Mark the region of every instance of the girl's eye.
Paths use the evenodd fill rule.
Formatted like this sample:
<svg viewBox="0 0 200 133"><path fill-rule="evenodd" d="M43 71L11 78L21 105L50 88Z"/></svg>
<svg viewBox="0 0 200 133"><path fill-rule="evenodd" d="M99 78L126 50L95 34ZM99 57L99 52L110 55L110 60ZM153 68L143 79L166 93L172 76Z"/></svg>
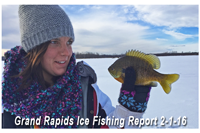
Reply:
<svg viewBox="0 0 200 133"><path fill-rule="evenodd" d="M73 42L74 41L70 40L66 43L69 45L71 45Z"/></svg>
<svg viewBox="0 0 200 133"><path fill-rule="evenodd" d="M51 44L58 44L58 41L50 41Z"/></svg>

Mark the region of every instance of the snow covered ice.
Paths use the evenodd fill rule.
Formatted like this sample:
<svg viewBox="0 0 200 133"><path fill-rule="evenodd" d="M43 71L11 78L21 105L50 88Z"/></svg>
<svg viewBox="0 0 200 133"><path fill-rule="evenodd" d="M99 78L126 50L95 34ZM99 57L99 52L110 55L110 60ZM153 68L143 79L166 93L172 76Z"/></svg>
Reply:
<svg viewBox="0 0 200 133"><path fill-rule="evenodd" d="M161 62L161 67L156 71L166 74L171 74L176 73L180 75L180 78L176 82L172 84L172 89L170 93L166 94L158 82L158 87L153 87L150 94L150 98L143 118L153 118L158 117L158 126L146 126L142 128L198 128L198 117L199 119L198 110L199 101L198 94L199 96L198 87L199 89L198 82L198 56L160 56L159 58ZM118 104L117 100L119 95L119 92L121 87L121 83L114 79L109 73L107 69L117 58L102 58L100 59L78 59L78 61L83 60L89 64L96 71L97 77L97 83L99 87L103 92L109 96L112 102L114 107ZM172 117L178 122L178 117L182 117L187 116L187 126L178 126L178 124L173 124L171 127L169 123L162 127L160 124L162 121L161 116L165 116L166 120L164 120L170 122L169 118Z"/></svg>
<svg viewBox="0 0 200 133"><path fill-rule="evenodd" d="M161 67L156 71L166 74L171 74L176 73L180 75L180 77L178 81L172 84L172 89L170 93L166 94L158 82L158 87L153 87L150 94L150 98L143 118L153 118L158 117L158 126L145 126L142 128L198 128L198 117L199 119L198 111L199 99L198 94L199 96L198 87L199 89L198 82L198 56L164 56L159 58L161 62ZM77 61L83 60L91 66L95 71L97 75L97 83L99 87L103 92L109 96L112 102L114 107L118 104L117 100L119 96L119 92L122 84L115 80L108 72L108 68L117 58L98 58L96 59L77 59ZM178 117L182 117L187 116L187 126L179 126L176 124L171 125L166 123L164 127L160 125L162 116L166 117L166 121L169 121L169 118L172 117L178 122ZM3 61L2 63L2 71L3 69Z"/></svg>

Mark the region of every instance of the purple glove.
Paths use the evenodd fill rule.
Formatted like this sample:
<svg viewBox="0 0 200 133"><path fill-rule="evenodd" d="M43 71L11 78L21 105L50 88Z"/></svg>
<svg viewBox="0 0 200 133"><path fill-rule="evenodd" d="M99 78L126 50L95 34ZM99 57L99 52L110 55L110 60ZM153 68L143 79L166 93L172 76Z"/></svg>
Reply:
<svg viewBox="0 0 200 133"><path fill-rule="evenodd" d="M151 87L149 86L147 86L135 85L136 78L136 74L135 70L131 67L127 67L125 71L125 76L124 83L122 85L121 91L118 100L119 103L126 108L131 111L138 112L144 112L146 110L148 101L149 99Z"/></svg>

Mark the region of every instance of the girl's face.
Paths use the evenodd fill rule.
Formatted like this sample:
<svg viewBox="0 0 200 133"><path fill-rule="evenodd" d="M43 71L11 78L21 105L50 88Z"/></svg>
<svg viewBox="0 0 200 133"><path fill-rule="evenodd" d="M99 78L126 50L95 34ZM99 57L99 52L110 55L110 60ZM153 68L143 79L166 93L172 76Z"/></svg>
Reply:
<svg viewBox="0 0 200 133"><path fill-rule="evenodd" d="M59 76L64 74L67 68L69 62L72 55L72 49L71 45L73 41L71 38L67 37L61 37L59 38L53 39L51 40L45 53L42 58L41 63L43 70L43 74L45 81L49 82L48 81L50 80L51 82L51 78L54 76Z"/></svg>

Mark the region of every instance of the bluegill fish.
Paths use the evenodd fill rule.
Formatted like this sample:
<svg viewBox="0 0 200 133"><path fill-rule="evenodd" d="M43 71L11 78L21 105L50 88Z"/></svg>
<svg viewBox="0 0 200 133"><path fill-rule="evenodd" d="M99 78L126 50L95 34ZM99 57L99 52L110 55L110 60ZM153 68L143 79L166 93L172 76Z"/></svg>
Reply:
<svg viewBox="0 0 200 133"><path fill-rule="evenodd" d="M177 74L162 74L154 70L155 69L159 69L160 67L160 61L158 57L154 55L148 55L141 52L135 50L127 51L125 56L120 58L113 63L108 69L108 70L113 77L118 81L122 83L124 82L125 74L125 70L126 68L131 66L136 72L136 80L135 84L138 85L144 85L157 86L157 82L159 82L166 94L167 93L168 94L171 90L171 84L178 80L179 79L179 75Z"/></svg>

